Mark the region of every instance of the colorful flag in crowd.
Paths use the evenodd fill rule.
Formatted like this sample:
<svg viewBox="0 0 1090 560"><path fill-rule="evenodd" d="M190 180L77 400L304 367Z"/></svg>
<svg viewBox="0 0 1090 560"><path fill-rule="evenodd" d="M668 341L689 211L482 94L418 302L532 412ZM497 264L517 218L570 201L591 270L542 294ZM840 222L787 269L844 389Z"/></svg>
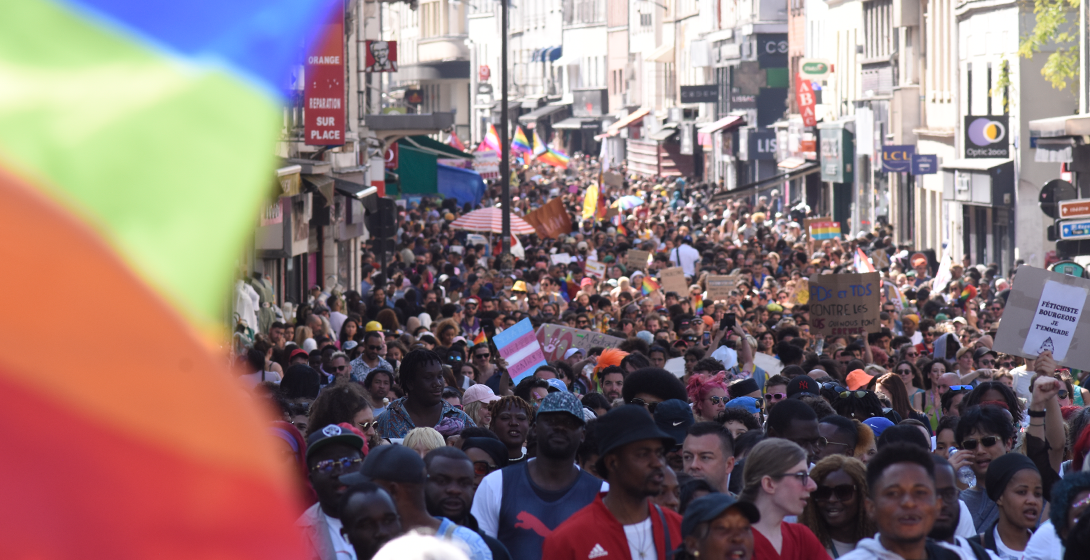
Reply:
<svg viewBox="0 0 1090 560"><path fill-rule="evenodd" d="M649 277L645 276L644 275L641 287L641 292L644 296L648 296L655 291L660 289L660 285L656 281Z"/></svg>
<svg viewBox="0 0 1090 560"><path fill-rule="evenodd" d="M538 161L563 169L568 167L570 159L566 153L556 148L548 147L544 153L537 156Z"/></svg>
<svg viewBox="0 0 1090 560"><path fill-rule="evenodd" d="M517 126L512 141L511 150L516 153L520 153L530 155L534 153L527 138L521 126Z"/></svg>
<svg viewBox="0 0 1090 560"><path fill-rule="evenodd" d="M242 390L219 345L229 336L220 325L240 268L237 261L269 192L277 164L274 150L292 67L302 63L300 45L333 27L343 41L343 1L192 0L155 5L131 0L30 1L6 3L0 23L0 83L4 83L0 115L0 231L5 269L35 271L34 290L63 297L9 299L4 311L21 320L0 323L0 393L6 415L5 444L9 450L0 461L5 503L27 505L4 517L3 558L73 558L91 556L107 558L300 558L308 555L295 522L299 515L298 476L282 459L287 444L270 431L268 413ZM65 341L66 355L43 361L52 346L40 333L55 331L59 316L92 317L97 327ZM26 291L26 279L8 273L0 282L5 294ZM128 332L129 349L116 353L118 332Z"/></svg>
<svg viewBox="0 0 1090 560"><path fill-rule="evenodd" d="M698 295L693 297L694 303L694 315L703 315L704 309L704 302L703 297Z"/></svg>
<svg viewBox="0 0 1090 560"><path fill-rule="evenodd" d="M533 374L538 368L547 364L542 347L537 339L534 329L529 318L525 318L514 325L493 337L498 353L508 364L506 370L516 384L523 379Z"/></svg>
<svg viewBox="0 0 1090 560"><path fill-rule="evenodd" d="M485 149L494 151L499 155L502 151L500 145L500 141L498 133L494 125L490 124L487 132L481 143L478 147L478 150Z"/></svg>
<svg viewBox="0 0 1090 560"><path fill-rule="evenodd" d="M482 329L473 340L471 346L475 346L486 343L487 339L485 335Z"/></svg>
<svg viewBox="0 0 1090 560"><path fill-rule="evenodd" d="M532 152L534 157L537 157L547 152L547 148L541 139L536 129L533 133L533 150Z"/></svg>
<svg viewBox="0 0 1090 560"><path fill-rule="evenodd" d="M452 131L447 143L450 146L461 151L465 151L466 149L464 144L457 135L457 133Z"/></svg>
<svg viewBox="0 0 1090 560"><path fill-rule="evenodd" d="M857 247L854 256L854 267L857 273L863 273L876 272L876 269L870 261L869 257L865 254L861 248Z"/></svg>
<svg viewBox="0 0 1090 560"><path fill-rule="evenodd" d="M597 213L599 193L598 186L593 184L586 189L581 217L582 220L588 220L594 217Z"/></svg>
<svg viewBox="0 0 1090 560"><path fill-rule="evenodd" d="M964 308L967 302L977 296L977 288L967 283L961 292L957 301L958 307Z"/></svg>
<svg viewBox="0 0 1090 560"><path fill-rule="evenodd" d="M839 222L814 222L810 224L809 233L811 238L815 240L833 239L840 237L841 231Z"/></svg>

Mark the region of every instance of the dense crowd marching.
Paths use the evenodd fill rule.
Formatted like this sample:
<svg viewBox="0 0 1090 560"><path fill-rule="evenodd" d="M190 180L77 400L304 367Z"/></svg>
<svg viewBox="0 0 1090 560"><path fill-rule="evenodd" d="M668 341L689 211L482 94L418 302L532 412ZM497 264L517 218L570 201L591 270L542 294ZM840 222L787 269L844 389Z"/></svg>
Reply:
<svg viewBox="0 0 1090 560"><path fill-rule="evenodd" d="M403 207L394 258L385 268L365 244L362 286L326 293L314 286L309 303L266 307L258 326L240 325L234 357L247 388L275 403L284 418L271 427L296 478L301 507L298 525L320 560L385 558L556 559L965 559L1053 559L1090 557L1090 429L1081 372L1059 367L1048 352L1029 360L991 350L1016 270L999 270L989 263L954 263L939 281L933 259L892 242L889 227L816 242L803 229L806 208L787 208L780 198L725 197L712 186L631 176L599 193L606 205L624 196L638 196L644 203L613 215L582 220L585 192L602 177L596 161L575 157L566 171L528 166L518 173L513 203L521 214L559 197L572 216L572 232L552 238L522 237L523 253L511 271L498 271L497 246L473 245L449 224L466 209L427 199ZM887 286L881 293L881 329L863 335L812 334L804 281L814 275L853 272L859 249L877 266ZM492 338L523 319L611 335L613 347L574 347L514 384ZM742 279L724 301L707 298L708 275L733 275ZM670 266L684 270L688 293L665 291L653 279ZM647 267L632 267L625 257L632 248L651 253ZM587 261L605 264L605 274L588 274Z"/></svg>

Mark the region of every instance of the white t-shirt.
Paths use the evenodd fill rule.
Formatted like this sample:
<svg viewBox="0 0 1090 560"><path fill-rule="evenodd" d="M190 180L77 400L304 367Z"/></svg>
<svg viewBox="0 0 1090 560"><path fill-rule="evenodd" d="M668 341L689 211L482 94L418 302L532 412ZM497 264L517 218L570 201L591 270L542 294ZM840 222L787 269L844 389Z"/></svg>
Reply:
<svg viewBox="0 0 1090 560"><path fill-rule="evenodd" d="M337 560L356 560L356 555L353 547L343 536L340 531L342 527L342 522L337 518L330 517L322 510L321 515L325 517L329 530L332 543L337 555Z"/></svg>
<svg viewBox="0 0 1090 560"><path fill-rule="evenodd" d="M650 516L642 522L630 525L624 525L624 529L630 550L631 560L638 560L657 559L657 555L653 536L651 520Z"/></svg>
<svg viewBox="0 0 1090 560"><path fill-rule="evenodd" d="M1021 560L1023 555L1023 551L1018 551L1008 548L1003 542L998 530L998 525L993 530L995 542L996 543L997 555L1001 560Z"/></svg>
<svg viewBox="0 0 1090 560"><path fill-rule="evenodd" d="M340 332L344 322L347 318L347 315L343 313L335 311L331 311L329 317L329 321L335 337L339 337Z"/></svg>
<svg viewBox="0 0 1090 560"><path fill-rule="evenodd" d="M1024 552L1023 560L1053 560L1063 558L1065 549L1056 532L1052 523L1049 519L1041 524L1030 539Z"/></svg>
<svg viewBox="0 0 1090 560"><path fill-rule="evenodd" d="M264 382L270 382L278 384L282 381L282 377L280 373L267 371L265 372L257 372L240 376L240 379L245 386L251 389L263 382L262 377L262 373L264 373Z"/></svg>
<svg viewBox="0 0 1090 560"><path fill-rule="evenodd" d="M683 244L669 251L670 262L677 266L681 266L685 275L691 277L695 276L695 265L701 258L699 251L687 244Z"/></svg>
<svg viewBox="0 0 1090 560"><path fill-rule="evenodd" d="M962 560L977 560L974 550L967 541L967 539L960 536L955 536L954 538L956 545L943 542L938 543L943 547L958 553ZM987 556L993 560L999 560L995 553L986 549Z"/></svg>
<svg viewBox="0 0 1090 560"><path fill-rule="evenodd" d="M959 500L960 512L960 516L958 525L955 530L955 536L967 538L975 538L977 535L971 513L968 507L963 501Z"/></svg>

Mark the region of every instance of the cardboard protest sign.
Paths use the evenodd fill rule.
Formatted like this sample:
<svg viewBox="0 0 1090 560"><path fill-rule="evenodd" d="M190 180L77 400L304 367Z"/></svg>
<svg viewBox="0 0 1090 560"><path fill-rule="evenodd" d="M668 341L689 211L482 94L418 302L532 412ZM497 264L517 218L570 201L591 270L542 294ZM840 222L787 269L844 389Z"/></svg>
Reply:
<svg viewBox="0 0 1090 560"><path fill-rule="evenodd" d="M881 282L879 273L865 273L863 274L832 274L811 276L809 280L809 295L810 323L811 332L821 335L853 335L877 332L881 329L880 318L880 296Z"/></svg>
<svg viewBox="0 0 1090 560"><path fill-rule="evenodd" d="M508 364L507 371L516 384L526 377L530 376L539 367L546 364L546 360L539 342L533 330L530 320L526 318L500 333L495 335L492 339L500 355Z"/></svg>
<svg viewBox="0 0 1090 560"><path fill-rule="evenodd" d="M803 232L809 233L810 227L811 224L817 222L832 222L833 218L830 216L823 216L819 217L804 218L802 222L802 228Z"/></svg>
<svg viewBox="0 0 1090 560"><path fill-rule="evenodd" d="M606 264L592 259L588 259L585 264L585 271L588 276L593 276L599 278L603 278L606 272Z"/></svg>
<svg viewBox="0 0 1090 560"><path fill-rule="evenodd" d="M556 239L559 235L571 233L572 229L571 217L560 198L553 198L539 208L525 215L524 219L534 227L538 237Z"/></svg>
<svg viewBox="0 0 1090 560"><path fill-rule="evenodd" d="M662 270L660 273L661 287L664 292L676 292L679 296L683 296L688 293L688 285L685 279L684 273L682 267L673 267Z"/></svg>
<svg viewBox="0 0 1090 560"><path fill-rule="evenodd" d="M626 267L633 270L639 270L643 271L647 269L650 252L641 250L631 249L626 253Z"/></svg>
<svg viewBox="0 0 1090 560"><path fill-rule="evenodd" d="M808 280L804 278L801 278L797 280L796 279L794 287L790 293L788 300L791 305L804 305L808 303L809 299L809 284Z"/></svg>
<svg viewBox="0 0 1090 560"><path fill-rule="evenodd" d="M618 187L623 186L624 180L623 176L619 173L608 171L604 172L602 176L604 184L608 186Z"/></svg>
<svg viewBox="0 0 1090 560"><path fill-rule="evenodd" d="M1063 365L1080 369L1090 369L1090 341L1085 336L1077 338L1075 333L1090 333L1090 314L1083 313L1090 291L1090 280L1026 266L1021 266L1015 277L993 347L995 351L1034 359L1044 350L1051 350L1056 361Z"/></svg>
<svg viewBox="0 0 1090 560"><path fill-rule="evenodd" d="M710 275L706 278L707 298L713 301L723 301L727 300L731 291L736 290L743 279L740 275Z"/></svg>
<svg viewBox="0 0 1090 560"><path fill-rule="evenodd" d="M570 254L566 253L557 253L550 256L552 264L568 264L571 262L571 258Z"/></svg>
<svg viewBox="0 0 1090 560"><path fill-rule="evenodd" d="M807 231L810 237L815 240L833 239L841 237L841 226L839 222L826 221L828 222L812 222Z"/></svg>
<svg viewBox="0 0 1090 560"><path fill-rule="evenodd" d="M545 358L549 361L562 360L566 351L571 348L579 348L585 352L593 347L615 348L622 343L624 339L607 335L593 331L577 329L553 324L543 324L537 329L536 337L542 348Z"/></svg>
<svg viewBox="0 0 1090 560"><path fill-rule="evenodd" d="M683 357L676 358L672 358L666 361L663 368L673 374L680 379L683 379L685 374L685 361Z"/></svg>

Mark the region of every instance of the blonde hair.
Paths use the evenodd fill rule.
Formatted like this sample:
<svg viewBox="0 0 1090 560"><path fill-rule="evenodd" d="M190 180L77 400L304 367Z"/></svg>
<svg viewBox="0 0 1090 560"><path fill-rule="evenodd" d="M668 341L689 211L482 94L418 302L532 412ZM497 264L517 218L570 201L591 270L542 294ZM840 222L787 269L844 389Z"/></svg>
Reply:
<svg viewBox="0 0 1090 560"><path fill-rule="evenodd" d="M481 424L479 417L479 411L483 408L487 408L483 401L475 401L463 406L463 410L479 427Z"/></svg>
<svg viewBox="0 0 1090 560"><path fill-rule="evenodd" d="M442 435L436 430L430 427L419 427L411 430L407 433L402 443L406 447L412 449L419 445L424 447L428 451L444 447L446 443Z"/></svg>
<svg viewBox="0 0 1090 560"><path fill-rule="evenodd" d="M295 327L295 343L301 348L303 347L303 343L308 339L313 337L313 333L311 328L304 325L300 325Z"/></svg>
<svg viewBox="0 0 1090 560"><path fill-rule="evenodd" d="M765 476L775 476L783 474L800 462L806 461L807 453L800 446L789 440L778 438L769 438L760 442L747 454L743 474L743 490L740 496L741 500L753 503L762 490L762 481Z"/></svg>

